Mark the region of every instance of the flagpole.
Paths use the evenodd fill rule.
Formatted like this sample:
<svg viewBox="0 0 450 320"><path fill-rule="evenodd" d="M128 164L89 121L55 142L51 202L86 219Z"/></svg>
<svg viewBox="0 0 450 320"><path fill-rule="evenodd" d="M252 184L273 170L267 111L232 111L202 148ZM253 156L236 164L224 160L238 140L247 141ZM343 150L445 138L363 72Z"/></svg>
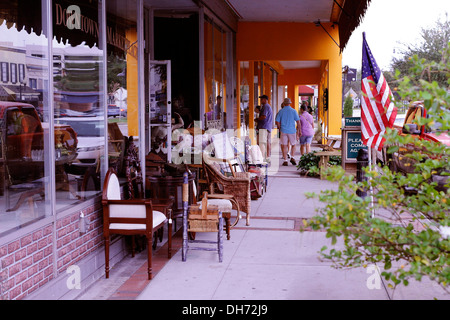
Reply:
<svg viewBox="0 0 450 320"><path fill-rule="evenodd" d="M374 206L374 200L372 184L372 178L370 175L369 180L369 184L370 200L371 198L370 204L371 218L373 218L375 217ZM369 167L369 171L372 172L372 148L370 147L368 148L369 154L368 153L369 159L369 163L368 161Z"/></svg>

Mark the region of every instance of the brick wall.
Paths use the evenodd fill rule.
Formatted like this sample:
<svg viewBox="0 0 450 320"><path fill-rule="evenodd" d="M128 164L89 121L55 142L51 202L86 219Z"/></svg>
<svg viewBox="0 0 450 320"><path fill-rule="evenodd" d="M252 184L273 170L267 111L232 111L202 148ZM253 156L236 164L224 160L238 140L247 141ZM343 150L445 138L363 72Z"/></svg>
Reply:
<svg viewBox="0 0 450 320"><path fill-rule="evenodd" d="M81 211L76 212L56 221L56 249L54 253L53 232L53 224L49 224L7 244L0 246L0 299L17 300L25 297L46 284L53 279L55 275L65 272L67 268L88 255L103 245L102 216L101 204L97 203L83 210L87 224L86 234L80 234L79 227L79 218ZM54 255L56 255L56 267L54 261Z"/></svg>

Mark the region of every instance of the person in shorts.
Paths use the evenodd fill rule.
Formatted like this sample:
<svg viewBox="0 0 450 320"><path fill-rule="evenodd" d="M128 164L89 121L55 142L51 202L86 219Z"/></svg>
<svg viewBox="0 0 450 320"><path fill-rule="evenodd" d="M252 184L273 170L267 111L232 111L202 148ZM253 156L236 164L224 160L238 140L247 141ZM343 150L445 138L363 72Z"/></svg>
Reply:
<svg viewBox="0 0 450 320"><path fill-rule="evenodd" d="M283 160L283 166L288 166L287 156L289 149L289 143L291 146L291 157L290 161L293 165L297 164L294 158L295 154L296 145L298 140L301 135L301 125L299 116L296 110L292 108L290 99L286 98L284 101L284 108L279 111L275 119L277 127L278 127L281 133L280 138Z"/></svg>
<svg viewBox="0 0 450 320"><path fill-rule="evenodd" d="M303 104L300 108L301 135L300 140L300 151L301 155L311 152L311 145L312 139L315 133L314 128L314 120L312 115L308 111L308 106Z"/></svg>
<svg viewBox="0 0 450 320"><path fill-rule="evenodd" d="M261 103L259 116L257 119L257 133L258 137L257 142L261 149L265 161L270 162L271 150L271 132L273 124L273 116L272 109L269 103L268 104L269 99L267 95L263 95L259 97Z"/></svg>

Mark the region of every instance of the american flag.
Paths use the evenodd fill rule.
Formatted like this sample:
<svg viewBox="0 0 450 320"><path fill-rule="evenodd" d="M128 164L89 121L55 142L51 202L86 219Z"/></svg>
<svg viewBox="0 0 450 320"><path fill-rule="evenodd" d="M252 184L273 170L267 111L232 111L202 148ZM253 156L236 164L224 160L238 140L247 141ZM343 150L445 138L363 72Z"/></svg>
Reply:
<svg viewBox="0 0 450 320"><path fill-rule="evenodd" d="M387 127L392 128L397 115L397 109L393 102L393 97L390 89L383 75L374 58L366 41L365 34L363 33L362 71L361 87L363 94L361 101L361 122L362 138L363 144L368 146L374 149L381 150L385 140L384 135Z"/></svg>

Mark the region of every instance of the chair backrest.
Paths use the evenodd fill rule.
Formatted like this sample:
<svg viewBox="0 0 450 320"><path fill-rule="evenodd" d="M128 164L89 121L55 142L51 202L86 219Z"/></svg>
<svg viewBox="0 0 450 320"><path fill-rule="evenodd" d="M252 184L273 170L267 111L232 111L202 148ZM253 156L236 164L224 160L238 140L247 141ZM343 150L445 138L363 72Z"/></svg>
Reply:
<svg viewBox="0 0 450 320"><path fill-rule="evenodd" d="M211 136L212 142L214 147L215 157L215 158L224 159L230 159L235 158L235 151L228 136L226 132L220 132L222 133L215 134Z"/></svg>
<svg viewBox="0 0 450 320"><path fill-rule="evenodd" d="M108 200L121 200L121 194L119 181L116 173L114 169L110 168L107 173L105 179L104 184L103 195L103 199Z"/></svg>
<svg viewBox="0 0 450 320"><path fill-rule="evenodd" d="M248 152L249 157L248 160L250 164L260 164L264 162L264 158L261 150L259 146L257 145L252 145L250 146L249 147L249 154Z"/></svg>
<svg viewBox="0 0 450 320"><path fill-rule="evenodd" d="M113 229L130 230L138 230L132 225L141 225L140 229L146 230L152 227L152 219L151 215L147 215L146 205L129 204L121 199L121 194L119 181L116 173L114 169L110 168L107 173L104 181L103 200L122 200L124 204L109 204L105 206L106 202L103 203L104 207L104 220L105 230ZM142 228L145 223L146 228ZM150 211L151 209L151 202L150 204ZM146 222L142 219L148 220Z"/></svg>

